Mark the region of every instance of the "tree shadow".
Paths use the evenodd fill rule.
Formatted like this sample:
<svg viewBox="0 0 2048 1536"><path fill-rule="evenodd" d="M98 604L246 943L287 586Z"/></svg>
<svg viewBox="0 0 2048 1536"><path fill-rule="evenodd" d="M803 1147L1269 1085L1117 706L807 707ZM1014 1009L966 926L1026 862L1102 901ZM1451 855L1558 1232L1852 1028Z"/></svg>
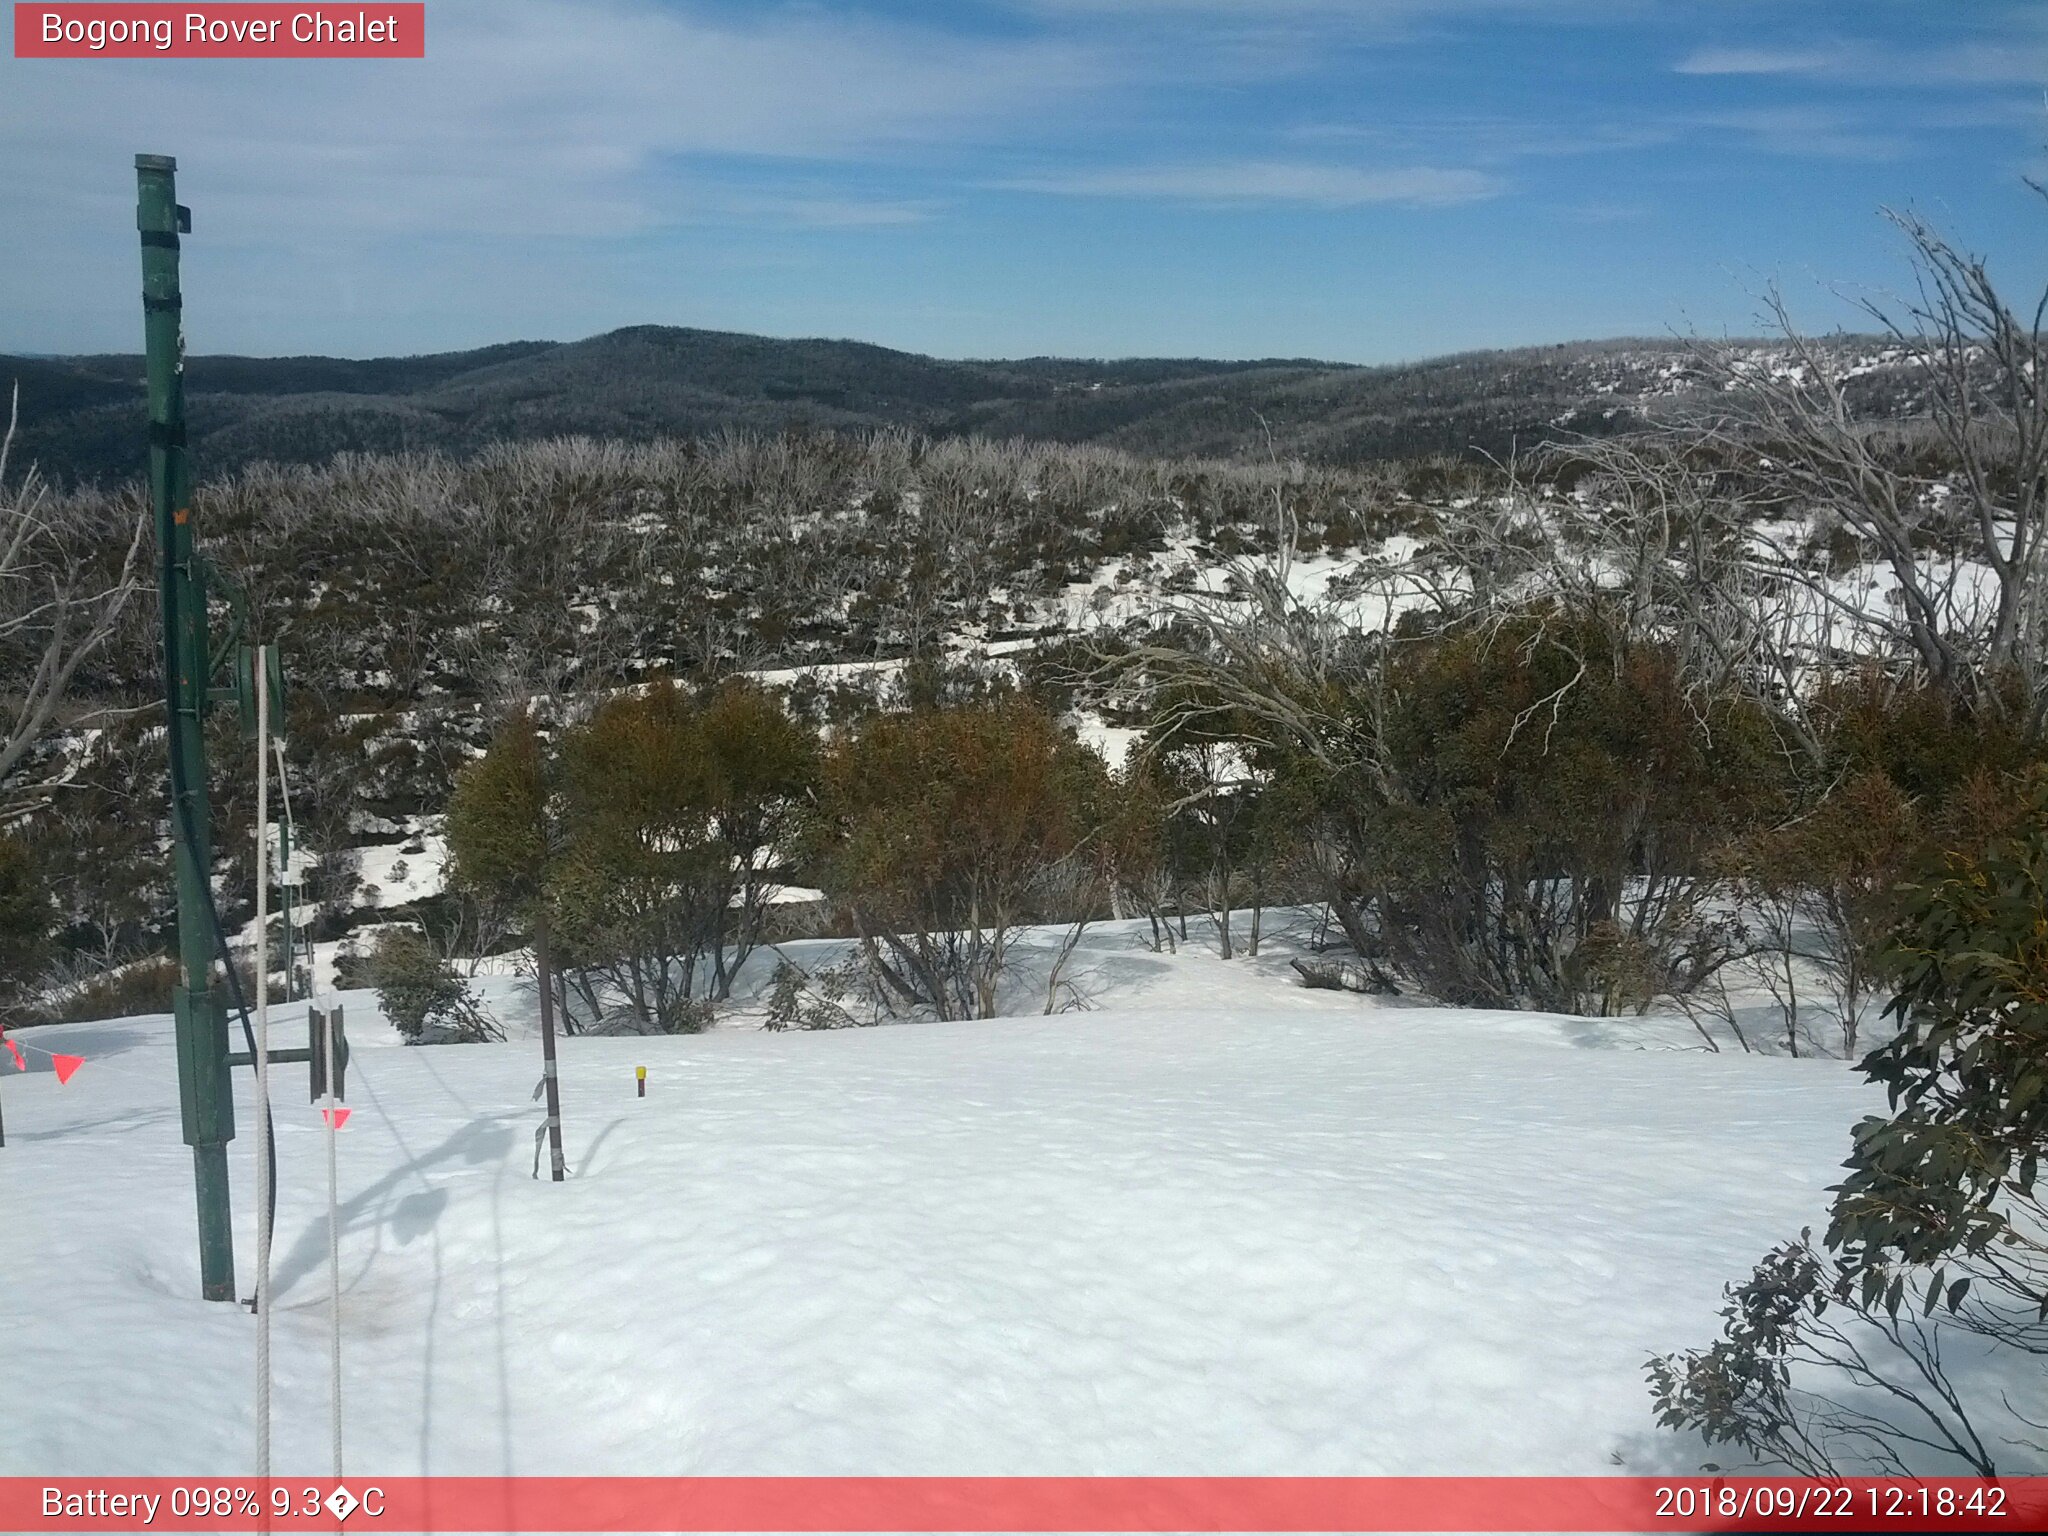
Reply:
<svg viewBox="0 0 2048 1536"><path fill-rule="evenodd" d="M97 1131L122 1132L178 1122L181 1117L176 1110L162 1111L136 1111L87 1122L75 1122L47 1129L18 1131L9 1126L6 1135L8 1144L63 1140L75 1138Z"/></svg>

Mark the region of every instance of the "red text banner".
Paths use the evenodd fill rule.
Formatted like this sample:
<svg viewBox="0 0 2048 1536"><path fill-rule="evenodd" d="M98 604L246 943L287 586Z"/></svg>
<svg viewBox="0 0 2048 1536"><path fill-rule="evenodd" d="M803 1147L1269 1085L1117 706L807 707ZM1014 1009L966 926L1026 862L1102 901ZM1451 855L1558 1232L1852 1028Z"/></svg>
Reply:
<svg viewBox="0 0 2048 1536"><path fill-rule="evenodd" d="M253 3L176 4L66 3L14 4L14 51L17 58L423 58L425 54L425 3L289 4Z"/></svg>
<svg viewBox="0 0 2048 1536"><path fill-rule="evenodd" d="M2048 1529L2048 1479L1826 1479L1702 1476L1688 1478L996 1477L628 1477L255 1479L141 1478L0 1478L0 1528L9 1531L554 1532L1403 1532L2019 1531Z"/></svg>

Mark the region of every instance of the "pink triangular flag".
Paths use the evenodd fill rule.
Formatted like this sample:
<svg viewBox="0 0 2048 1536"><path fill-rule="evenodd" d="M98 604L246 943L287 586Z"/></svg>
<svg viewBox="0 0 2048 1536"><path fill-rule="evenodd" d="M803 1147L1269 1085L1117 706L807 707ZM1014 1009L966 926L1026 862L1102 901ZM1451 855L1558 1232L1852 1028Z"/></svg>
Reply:
<svg viewBox="0 0 2048 1536"><path fill-rule="evenodd" d="M11 1054L18 1070L25 1072L28 1070L19 1045L11 1039L4 1039L4 1042Z"/></svg>
<svg viewBox="0 0 2048 1536"><path fill-rule="evenodd" d="M323 1108L321 1112L323 1120L330 1120L337 1131L345 1125L352 1111L349 1107L344 1106L331 1109Z"/></svg>
<svg viewBox="0 0 2048 1536"><path fill-rule="evenodd" d="M52 1053L53 1068L60 1084L67 1083L71 1077L84 1063L84 1058L78 1056Z"/></svg>

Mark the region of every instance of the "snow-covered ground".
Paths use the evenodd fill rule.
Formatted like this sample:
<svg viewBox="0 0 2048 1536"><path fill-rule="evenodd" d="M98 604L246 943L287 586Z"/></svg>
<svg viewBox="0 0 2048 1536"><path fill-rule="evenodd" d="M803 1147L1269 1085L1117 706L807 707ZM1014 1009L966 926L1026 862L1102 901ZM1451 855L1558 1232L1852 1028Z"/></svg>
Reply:
<svg viewBox="0 0 2048 1536"><path fill-rule="evenodd" d="M571 1180L532 1179L538 1062L533 1042L414 1049L397 1046L365 993L345 997L357 1045L340 1164L349 1465L383 1473L1590 1473L1695 1467L1702 1448L1653 1427L1641 1371L1647 1355L1712 1338L1721 1284L1823 1212L1851 1122L1880 1099L1841 1062L1706 1053L1683 1020L1609 1021L1403 1007L1287 985L1284 946L1256 961L1151 954L1128 924L1104 930L1083 957L1093 1012L802 1034L730 1028L691 1038L565 1040L562 1081ZM0 1179L0 1283L10 1327L0 1358L0 1473L234 1473L251 1468L253 1318L198 1299L190 1165L179 1131L169 1020L157 1017L33 1030L29 1075L8 1074ZM280 1068L275 1421L281 1468L326 1466L326 1238L322 1137L298 1068ZM245 1071L235 1163L240 1280L253 1276L253 1120ZM482 982L507 1015L531 1007L514 977ZM49 1071L49 1050L87 1058L66 1086ZM300 1009L278 1009L277 1038L294 1044Z"/></svg>

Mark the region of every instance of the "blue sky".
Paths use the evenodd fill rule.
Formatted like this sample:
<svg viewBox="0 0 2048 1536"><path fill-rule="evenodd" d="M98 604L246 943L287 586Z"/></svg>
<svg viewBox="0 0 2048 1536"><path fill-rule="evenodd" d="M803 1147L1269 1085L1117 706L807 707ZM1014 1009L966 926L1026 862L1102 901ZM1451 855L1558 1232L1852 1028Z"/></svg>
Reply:
<svg viewBox="0 0 2048 1536"><path fill-rule="evenodd" d="M175 153L198 226L186 246L187 321L195 352L405 354L651 323L860 339L947 356L1094 355L1314 356L1367 362L1588 336L1754 331L1758 290L1777 281L1811 327L1854 322L1848 297L1905 281L1898 240L1878 215L1886 204L1925 212L2022 290L2048 277L2048 208L2022 181L2048 171L2048 3L1969 0L911 0L786 5L687 0L429 0L429 57L422 62L0 61L0 350L135 350L140 333L130 165L135 150Z"/></svg>

